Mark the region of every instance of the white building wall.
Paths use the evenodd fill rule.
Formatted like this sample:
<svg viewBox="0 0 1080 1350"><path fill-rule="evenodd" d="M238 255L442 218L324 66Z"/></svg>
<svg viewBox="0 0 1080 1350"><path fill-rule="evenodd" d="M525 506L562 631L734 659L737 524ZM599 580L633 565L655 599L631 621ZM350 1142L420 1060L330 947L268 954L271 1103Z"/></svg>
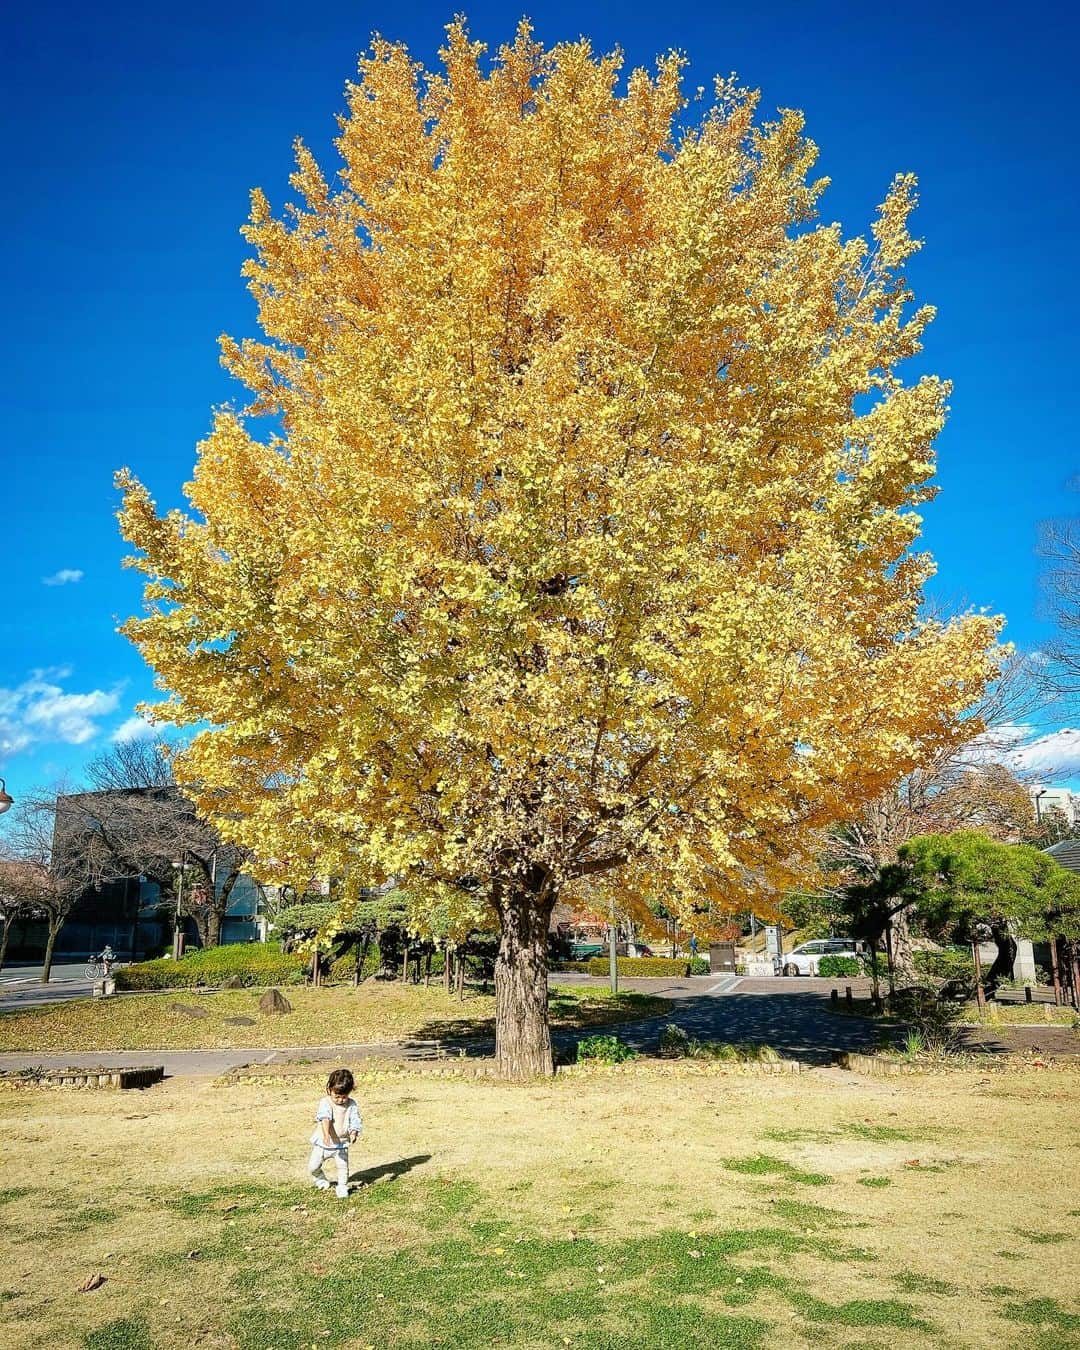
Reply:
<svg viewBox="0 0 1080 1350"><path fill-rule="evenodd" d="M1062 812L1070 825L1075 825L1080 811L1080 798L1068 788L1051 786L1040 784L1033 784L1027 787L1037 816L1042 816L1048 809L1055 808Z"/></svg>

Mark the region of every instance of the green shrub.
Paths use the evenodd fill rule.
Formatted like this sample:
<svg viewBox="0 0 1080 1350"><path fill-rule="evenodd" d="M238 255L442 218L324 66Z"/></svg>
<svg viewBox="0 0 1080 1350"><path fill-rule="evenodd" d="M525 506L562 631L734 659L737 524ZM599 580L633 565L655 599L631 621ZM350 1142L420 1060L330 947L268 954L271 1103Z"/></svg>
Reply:
<svg viewBox="0 0 1080 1350"><path fill-rule="evenodd" d="M636 1059L637 1052L612 1035L603 1036L597 1035L583 1038L577 1043L577 1061L582 1062L590 1060L610 1064L615 1064Z"/></svg>
<svg viewBox="0 0 1080 1350"><path fill-rule="evenodd" d="M939 997L937 990L920 985L898 990L886 1000L889 1013L902 1019L908 1026L909 1053L916 1053L911 1047L916 1045L937 1051L949 1051L956 1048L960 1040L957 1008Z"/></svg>
<svg viewBox="0 0 1080 1350"><path fill-rule="evenodd" d="M711 969L710 963L706 958L700 957L693 957L689 960L687 973L691 976L709 975Z"/></svg>
<svg viewBox="0 0 1080 1350"><path fill-rule="evenodd" d="M681 1058L690 1054L690 1048L693 1043L685 1029L668 1022L661 1031L659 1046L659 1053L661 1057L670 1058Z"/></svg>
<svg viewBox="0 0 1080 1350"><path fill-rule="evenodd" d="M687 958L631 957L618 957L617 962L618 973L627 977L644 977L685 976L688 972L689 962ZM609 957L598 957L590 960L587 964L589 975L606 976L609 972Z"/></svg>
<svg viewBox="0 0 1080 1350"><path fill-rule="evenodd" d="M749 1042L702 1041L690 1037L684 1029L669 1022L662 1028L659 1044L659 1055L664 1058L685 1058L736 1063L759 1062L779 1062L783 1058L773 1047Z"/></svg>
<svg viewBox="0 0 1080 1350"><path fill-rule="evenodd" d="M589 966L589 962L583 961L549 961L549 971L556 973L561 973L572 972L590 974Z"/></svg>
<svg viewBox="0 0 1080 1350"><path fill-rule="evenodd" d="M238 977L247 985L297 984L303 982L307 957L298 953L285 954L273 943L238 943L195 951L178 961L167 959L144 962L118 968L115 973L117 988L128 991L151 990L185 987L215 986L232 977Z"/></svg>
<svg viewBox="0 0 1080 1350"><path fill-rule="evenodd" d="M820 976L828 978L845 977L855 977L863 974L863 965L859 958L836 955L825 955L820 960L818 970Z"/></svg>
<svg viewBox="0 0 1080 1350"><path fill-rule="evenodd" d="M703 1042L692 1040L688 1053L691 1058L713 1060L737 1063L764 1062L773 1063L780 1062L782 1057L773 1047L749 1042L738 1042L734 1043L711 1041Z"/></svg>
<svg viewBox="0 0 1080 1350"><path fill-rule="evenodd" d="M914 956L915 969L919 974L945 980L959 976L974 976L973 962L970 949L965 947L950 947L935 951L915 951Z"/></svg>
<svg viewBox="0 0 1080 1350"><path fill-rule="evenodd" d="M1034 978L1008 977L1002 978L996 981L996 988L1011 990L1022 990L1026 987L1036 987L1040 986L1049 987L1052 983L1051 975L1040 967L1036 967Z"/></svg>
<svg viewBox="0 0 1080 1350"><path fill-rule="evenodd" d="M323 977L330 983L351 983L355 977L357 952L349 951L332 961L329 973ZM373 943L367 953L361 969L361 978L364 979L378 973L381 968L381 958L377 947ZM305 965L310 958L305 956Z"/></svg>

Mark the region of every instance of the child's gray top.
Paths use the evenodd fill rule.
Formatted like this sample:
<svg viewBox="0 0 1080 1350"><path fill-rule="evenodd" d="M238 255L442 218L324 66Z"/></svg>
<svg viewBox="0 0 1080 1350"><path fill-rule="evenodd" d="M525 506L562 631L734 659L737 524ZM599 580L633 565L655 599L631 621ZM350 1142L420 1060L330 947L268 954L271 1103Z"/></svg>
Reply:
<svg viewBox="0 0 1080 1350"><path fill-rule="evenodd" d="M323 1142L321 1129L317 1127L325 1120L332 1121L339 1139L347 1141L346 1136L354 1131L358 1134L363 1130L362 1121L356 1102L350 1097L345 1103L338 1105L328 1096L324 1096L319 1103L315 1116L316 1128L310 1142L314 1144Z"/></svg>

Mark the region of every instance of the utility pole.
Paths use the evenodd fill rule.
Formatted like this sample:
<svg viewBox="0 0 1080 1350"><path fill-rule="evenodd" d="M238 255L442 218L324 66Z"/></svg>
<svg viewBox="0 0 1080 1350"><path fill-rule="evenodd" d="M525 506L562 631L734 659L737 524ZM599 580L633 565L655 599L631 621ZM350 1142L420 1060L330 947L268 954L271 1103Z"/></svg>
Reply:
<svg viewBox="0 0 1080 1350"><path fill-rule="evenodd" d="M183 956L184 946L184 937L182 929L183 910L182 910L185 874L186 868L186 849L181 856L175 911L173 946L173 956L177 961Z"/></svg>

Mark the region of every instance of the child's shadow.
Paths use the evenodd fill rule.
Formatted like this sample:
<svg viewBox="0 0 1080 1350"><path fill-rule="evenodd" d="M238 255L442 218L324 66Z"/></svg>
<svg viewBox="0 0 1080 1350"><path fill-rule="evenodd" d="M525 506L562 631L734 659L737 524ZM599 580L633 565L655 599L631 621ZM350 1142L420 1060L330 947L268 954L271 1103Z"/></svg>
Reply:
<svg viewBox="0 0 1080 1350"><path fill-rule="evenodd" d="M350 1173L349 1181L356 1185L368 1185L384 1179L393 1180L408 1172L414 1167L430 1161L432 1155L415 1155L361 1171Z"/></svg>

